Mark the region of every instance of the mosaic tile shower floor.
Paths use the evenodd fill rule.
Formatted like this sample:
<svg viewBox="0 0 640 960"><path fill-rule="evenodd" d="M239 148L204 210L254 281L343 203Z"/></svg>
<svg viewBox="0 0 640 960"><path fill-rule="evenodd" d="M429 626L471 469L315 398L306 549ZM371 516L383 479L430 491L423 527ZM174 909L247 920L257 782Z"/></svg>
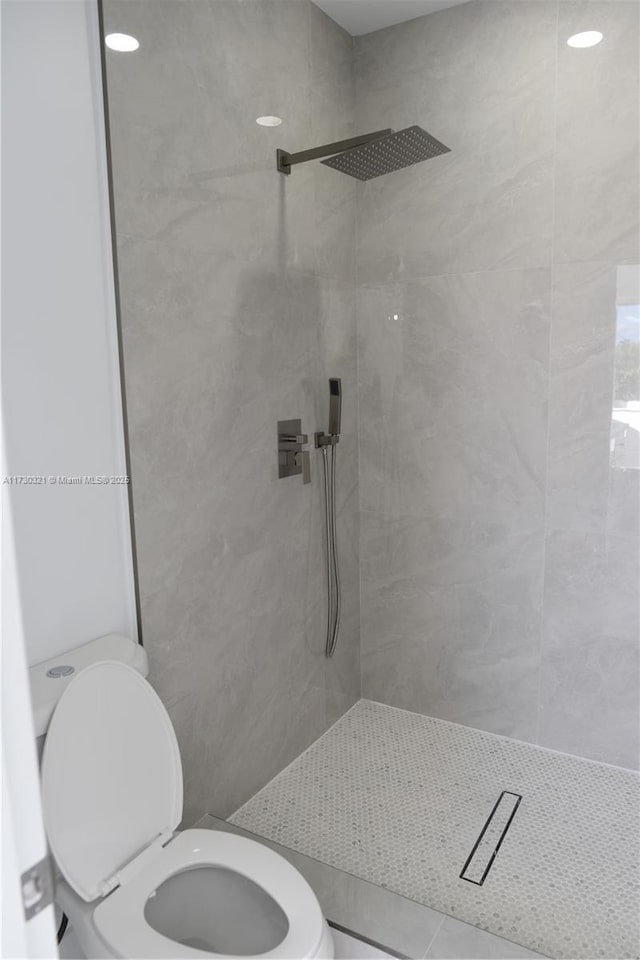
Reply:
<svg viewBox="0 0 640 960"><path fill-rule="evenodd" d="M636 774L362 699L313 745L229 818L232 823L553 958L638 958L639 924L638 866L640 855L640 785ZM459 878L460 871L502 789L522 794L522 801L484 884L480 887Z"/></svg>

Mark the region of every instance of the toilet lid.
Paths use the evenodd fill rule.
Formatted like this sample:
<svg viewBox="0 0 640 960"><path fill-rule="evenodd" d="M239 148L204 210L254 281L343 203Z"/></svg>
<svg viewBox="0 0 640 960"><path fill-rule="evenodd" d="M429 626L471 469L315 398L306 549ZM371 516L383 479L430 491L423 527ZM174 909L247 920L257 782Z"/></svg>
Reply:
<svg viewBox="0 0 640 960"><path fill-rule="evenodd" d="M67 686L54 712L46 737L42 763L42 789L44 821L53 855L68 884L87 902L105 894L115 873L160 835L175 830L182 816L183 787L179 748L170 719L156 692L138 672L120 661L101 661L86 668Z"/></svg>

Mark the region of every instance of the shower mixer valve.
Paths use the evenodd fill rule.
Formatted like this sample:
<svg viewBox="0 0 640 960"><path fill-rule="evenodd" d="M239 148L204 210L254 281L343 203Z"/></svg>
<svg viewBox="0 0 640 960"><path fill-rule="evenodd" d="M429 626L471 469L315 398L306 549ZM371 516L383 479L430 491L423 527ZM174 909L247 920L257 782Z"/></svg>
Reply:
<svg viewBox="0 0 640 960"><path fill-rule="evenodd" d="M294 420L278 421L277 427L278 435L278 477L282 478L301 474L305 484L310 483L311 479L309 451L301 449L308 444L308 435L301 432L301 419L292 419Z"/></svg>

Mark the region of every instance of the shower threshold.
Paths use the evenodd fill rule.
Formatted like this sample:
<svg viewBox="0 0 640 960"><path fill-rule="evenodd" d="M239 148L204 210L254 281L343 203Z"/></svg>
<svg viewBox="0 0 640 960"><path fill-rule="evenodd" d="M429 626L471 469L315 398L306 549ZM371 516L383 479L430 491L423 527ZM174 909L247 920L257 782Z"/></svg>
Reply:
<svg viewBox="0 0 640 960"><path fill-rule="evenodd" d="M317 897L324 915L333 931L334 941L342 934L352 939L352 949L347 953L341 952L341 944L336 942L336 957L381 958L391 957L400 960L434 960L450 957L493 958L499 960L546 960L543 956L505 939L498 937L371 883L250 832L208 814L196 824L200 828L227 831L261 842L289 861L311 886ZM354 942L359 953L353 952Z"/></svg>
<svg viewBox="0 0 640 960"><path fill-rule="evenodd" d="M634 773L362 699L316 742L229 818L230 823L306 856L551 958L637 958L639 943L638 864L640 860L639 781Z"/></svg>

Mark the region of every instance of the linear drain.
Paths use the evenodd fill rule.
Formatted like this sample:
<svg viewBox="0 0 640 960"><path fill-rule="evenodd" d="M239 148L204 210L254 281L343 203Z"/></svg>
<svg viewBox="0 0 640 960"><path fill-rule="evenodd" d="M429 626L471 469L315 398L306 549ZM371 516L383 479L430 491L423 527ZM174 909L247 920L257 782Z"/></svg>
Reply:
<svg viewBox="0 0 640 960"><path fill-rule="evenodd" d="M469 855L459 876L461 878L477 885L483 884L490 870L522 799L521 795L508 791L503 791L499 797Z"/></svg>

